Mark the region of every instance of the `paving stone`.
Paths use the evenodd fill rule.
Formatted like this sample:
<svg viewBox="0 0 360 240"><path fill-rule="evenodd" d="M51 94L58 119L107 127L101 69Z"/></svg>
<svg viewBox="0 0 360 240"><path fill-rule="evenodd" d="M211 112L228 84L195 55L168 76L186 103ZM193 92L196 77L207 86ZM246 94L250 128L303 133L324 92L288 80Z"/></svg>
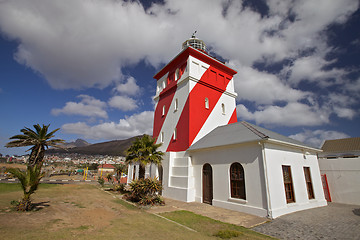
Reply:
<svg viewBox="0 0 360 240"><path fill-rule="evenodd" d="M267 223L252 228L252 230L272 236L281 239L305 239L309 240L316 239L360 239L360 205L350 205L334 203L329 203L328 206L296 212L279 217Z"/></svg>

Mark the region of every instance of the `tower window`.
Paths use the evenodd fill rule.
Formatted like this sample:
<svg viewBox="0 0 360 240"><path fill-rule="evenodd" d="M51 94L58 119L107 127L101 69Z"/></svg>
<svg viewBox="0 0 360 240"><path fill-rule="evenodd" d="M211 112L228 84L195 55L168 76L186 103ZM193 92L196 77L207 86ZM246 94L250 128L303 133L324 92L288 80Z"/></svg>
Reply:
<svg viewBox="0 0 360 240"><path fill-rule="evenodd" d="M166 83L165 79L162 83L162 88L165 89L166 87Z"/></svg>
<svg viewBox="0 0 360 240"><path fill-rule="evenodd" d="M175 128L174 131L173 136L173 140L176 140L177 138L177 128Z"/></svg>
<svg viewBox="0 0 360 240"><path fill-rule="evenodd" d="M178 100L176 97L174 104L174 111L177 111L178 109Z"/></svg>
<svg viewBox="0 0 360 240"><path fill-rule="evenodd" d="M161 132L160 137L160 142L163 143L164 141L164 132Z"/></svg>
<svg viewBox="0 0 360 240"><path fill-rule="evenodd" d="M222 113L224 116L226 112L225 111L225 104L223 102L221 106L222 108Z"/></svg>
<svg viewBox="0 0 360 240"><path fill-rule="evenodd" d="M165 114L165 106L164 104L162 112L162 116L166 115Z"/></svg>
<svg viewBox="0 0 360 240"><path fill-rule="evenodd" d="M208 109L209 109L209 102L208 98L205 98L205 108Z"/></svg>
<svg viewBox="0 0 360 240"><path fill-rule="evenodd" d="M180 71L178 67L175 72L175 81L177 81L180 77Z"/></svg>

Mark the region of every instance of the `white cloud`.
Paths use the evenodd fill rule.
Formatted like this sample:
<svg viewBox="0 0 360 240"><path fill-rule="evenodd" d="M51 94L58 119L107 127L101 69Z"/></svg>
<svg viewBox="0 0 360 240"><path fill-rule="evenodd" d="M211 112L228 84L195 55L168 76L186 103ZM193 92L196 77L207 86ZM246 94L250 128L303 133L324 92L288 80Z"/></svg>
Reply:
<svg viewBox="0 0 360 240"><path fill-rule="evenodd" d="M288 103L285 107L273 106L267 106L260 110L254 112L250 112L245 106L241 104L237 106L237 114L239 118L246 120L254 120L258 124L264 124L286 126L314 126L323 124L329 122L329 114L324 110L317 109L316 107L311 107L305 104L297 103Z"/></svg>
<svg viewBox="0 0 360 240"><path fill-rule="evenodd" d="M316 147L321 148L325 140L331 140L336 139L349 138L350 136L344 133L336 131L316 130L304 130L303 132L299 133L289 136L289 137Z"/></svg>
<svg viewBox="0 0 360 240"><path fill-rule="evenodd" d="M292 102L300 100L306 97L309 93L294 89L280 81L280 79L275 75L268 73L264 72L260 72L252 68L248 67L242 67L238 69L238 73L235 77L235 90L238 94L238 100L246 100L253 101L258 104L271 104L277 101L287 101Z"/></svg>
<svg viewBox="0 0 360 240"><path fill-rule="evenodd" d="M125 117L124 119L120 119L118 123L112 122L107 122L92 126L89 126L87 123L81 122L65 124L60 128L67 133L77 134L89 139L124 139L135 136L143 134L152 134L153 120L153 111L145 111L138 114L135 114L129 117Z"/></svg>
<svg viewBox="0 0 360 240"><path fill-rule="evenodd" d="M123 84L117 84L116 88L115 86L115 91L119 92L117 93L133 96L135 96L140 93L140 87L136 84L136 80L132 77L128 77L127 82Z"/></svg>
<svg viewBox="0 0 360 240"><path fill-rule="evenodd" d="M283 69L283 73L288 74L290 81L293 85L298 85L302 80L312 82L321 86L329 86L343 83L343 80L348 72L343 69L332 68L329 70L324 70L324 68L335 61L325 61L322 57L315 55L309 56L296 59L293 63L293 65Z"/></svg>
<svg viewBox="0 0 360 240"><path fill-rule="evenodd" d="M138 1L100 1L72 0L70 5L67 1L25 0L15 0L0 2L0 28L2 33L11 39L16 39L19 44L15 57L18 62L27 66L42 75L53 88L61 89L98 87L102 88L115 84L115 91L122 95L135 96L140 93L136 80L130 77L124 84L119 84L125 80L122 70L143 60L148 64L157 67L167 62L178 53L182 42L188 38L194 30L198 30L200 38L204 40L210 49L229 61L234 69L239 71L235 79L235 84L239 100L245 100L255 104L258 108L251 112L241 108L237 111L241 114L262 123L280 124L285 123L295 126L309 126L329 122L329 116L333 113L343 118L352 119L357 113L350 104L341 105L333 101L331 106L320 106L321 98L314 93L299 89L299 82L306 80L323 88L335 84L344 84L344 90L341 95L359 96L359 91L354 91L346 77L348 71L340 68L326 69L334 61L325 60L325 55L334 49L328 45L326 31L331 24L344 23L352 13L358 9L360 3L356 0L318 0L290 1L268 0L269 15L263 16L249 8L243 8L242 1L194 0L168 0L161 4L154 4L146 11ZM277 73L260 72L254 68L255 61L270 65L285 59L293 59L293 64ZM129 97L125 100L115 96L108 104L119 109L135 109L135 104ZM54 109L53 114L68 113L73 114L82 104L70 102L62 109ZM104 107L99 107L93 114L97 117L107 118ZM310 49L313 50L306 56L298 54ZM267 106L282 101L284 106ZM311 98L312 103L304 104ZM315 116L321 116L316 121ZM329 112L324 112L323 107Z"/></svg>
<svg viewBox="0 0 360 240"><path fill-rule="evenodd" d="M129 111L134 110L139 107L138 106L135 100L129 97L125 96L114 96L109 100L108 104L112 107L125 111Z"/></svg>
<svg viewBox="0 0 360 240"><path fill-rule="evenodd" d="M51 112L54 115L64 114L69 115L78 115L91 117L95 117L108 118L108 113L103 109L106 108L106 103L87 95L81 95L77 96L82 100L79 102L67 102L64 107L60 109L58 108L52 109Z"/></svg>

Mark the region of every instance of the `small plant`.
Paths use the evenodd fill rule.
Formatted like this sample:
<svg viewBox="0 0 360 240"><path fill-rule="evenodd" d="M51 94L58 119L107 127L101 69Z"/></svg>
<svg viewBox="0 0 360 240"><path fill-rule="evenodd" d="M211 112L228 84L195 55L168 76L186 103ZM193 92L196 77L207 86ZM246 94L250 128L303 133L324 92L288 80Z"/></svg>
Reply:
<svg viewBox="0 0 360 240"><path fill-rule="evenodd" d="M102 186L100 187L104 187L104 183L105 183L104 179L102 177L98 177L98 181L97 179L98 183Z"/></svg>
<svg viewBox="0 0 360 240"><path fill-rule="evenodd" d="M232 230L222 230L218 231L216 234L212 235L223 239L229 239L233 237L238 237L240 234L240 232Z"/></svg>
<svg viewBox="0 0 360 240"><path fill-rule="evenodd" d="M123 183L120 184L118 184L114 185L113 190L116 191L121 192L119 193L124 193L129 192L125 190L125 184Z"/></svg>

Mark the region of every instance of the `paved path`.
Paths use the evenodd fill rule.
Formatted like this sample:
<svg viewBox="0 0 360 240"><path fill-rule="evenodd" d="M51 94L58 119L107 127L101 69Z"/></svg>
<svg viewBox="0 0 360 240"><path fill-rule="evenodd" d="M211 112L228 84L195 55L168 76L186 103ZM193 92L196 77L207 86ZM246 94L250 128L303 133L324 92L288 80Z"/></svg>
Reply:
<svg viewBox="0 0 360 240"><path fill-rule="evenodd" d="M309 240L316 239L360 239L360 205L350 205L334 203L329 203L328 206L298 212L282 216L273 220L270 222L252 228L252 230L282 239L305 239Z"/></svg>
<svg viewBox="0 0 360 240"><path fill-rule="evenodd" d="M181 210L185 210L190 211L197 214L209 217L216 220L237 225L242 226L249 228L266 222L268 219L248 214L240 212L225 209L206 204L195 202L187 203L171 199L165 198L166 205L162 206L152 207L146 211L153 213L159 213L175 211Z"/></svg>

